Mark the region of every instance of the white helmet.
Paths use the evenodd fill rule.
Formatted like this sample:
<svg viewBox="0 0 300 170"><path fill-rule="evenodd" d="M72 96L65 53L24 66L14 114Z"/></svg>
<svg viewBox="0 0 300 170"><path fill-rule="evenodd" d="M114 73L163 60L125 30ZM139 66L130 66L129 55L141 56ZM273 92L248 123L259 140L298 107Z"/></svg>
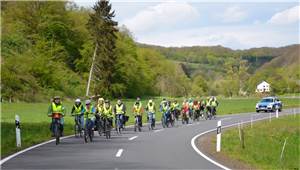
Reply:
<svg viewBox="0 0 300 170"><path fill-rule="evenodd" d="M75 101L75 103L81 103L81 101L78 97Z"/></svg>
<svg viewBox="0 0 300 170"><path fill-rule="evenodd" d="M86 100L85 103L87 105L88 105L92 102L90 100Z"/></svg>

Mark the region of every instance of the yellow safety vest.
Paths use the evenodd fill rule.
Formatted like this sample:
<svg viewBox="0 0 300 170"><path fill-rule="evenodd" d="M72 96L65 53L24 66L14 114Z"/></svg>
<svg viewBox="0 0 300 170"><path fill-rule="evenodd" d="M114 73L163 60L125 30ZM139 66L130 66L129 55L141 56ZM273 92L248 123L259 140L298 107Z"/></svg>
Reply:
<svg viewBox="0 0 300 170"><path fill-rule="evenodd" d="M112 112L112 108L110 105L108 109L104 106L103 108L103 112L102 116L107 117L113 117Z"/></svg>
<svg viewBox="0 0 300 170"><path fill-rule="evenodd" d="M154 113L155 112L154 107L154 102L151 107L149 103L148 104L148 112Z"/></svg>
<svg viewBox="0 0 300 170"><path fill-rule="evenodd" d="M211 101L211 106L216 107L217 105L216 99L215 101Z"/></svg>
<svg viewBox="0 0 300 170"><path fill-rule="evenodd" d="M99 113L103 113L104 109L104 105L97 105L97 108Z"/></svg>
<svg viewBox="0 0 300 170"><path fill-rule="evenodd" d="M92 111L93 107L91 104L90 109L87 109L87 107L85 107L85 114L84 112L85 118L93 119L94 117L94 113Z"/></svg>
<svg viewBox="0 0 300 170"><path fill-rule="evenodd" d="M142 104L136 105L135 103L134 108L134 113L138 115L141 115L141 112Z"/></svg>
<svg viewBox="0 0 300 170"><path fill-rule="evenodd" d="M81 114L82 106L82 104L77 107L78 106L74 105L75 110L75 114L79 114L77 115Z"/></svg>
<svg viewBox="0 0 300 170"><path fill-rule="evenodd" d="M124 114L123 108L123 104L122 103L120 107L117 103L116 105L116 114Z"/></svg>
<svg viewBox="0 0 300 170"><path fill-rule="evenodd" d="M63 113L63 109L62 104L56 105L53 101L52 106L52 113L62 113L60 114L65 115Z"/></svg>

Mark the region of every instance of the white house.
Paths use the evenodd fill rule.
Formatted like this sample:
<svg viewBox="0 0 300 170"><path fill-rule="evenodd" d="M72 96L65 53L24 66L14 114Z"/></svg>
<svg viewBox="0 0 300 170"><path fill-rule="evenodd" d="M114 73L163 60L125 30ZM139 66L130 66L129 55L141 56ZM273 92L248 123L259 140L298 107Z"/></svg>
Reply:
<svg viewBox="0 0 300 170"><path fill-rule="evenodd" d="M270 92L270 84L265 81L261 82L261 83L257 85L256 92L261 92L259 93L266 92Z"/></svg>

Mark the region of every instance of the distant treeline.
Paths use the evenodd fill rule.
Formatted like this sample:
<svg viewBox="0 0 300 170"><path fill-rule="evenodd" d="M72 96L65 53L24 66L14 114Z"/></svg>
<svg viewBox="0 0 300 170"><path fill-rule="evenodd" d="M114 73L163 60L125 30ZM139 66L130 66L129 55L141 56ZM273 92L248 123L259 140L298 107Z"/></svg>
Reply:
<svg viewBox="0 0 300 170"><path fill-rule="evenodd" d="M279 69L267 68L259 70L266 63L277 57L271 49L263 50L262 54L251 51L241 52L218 46L217 47L164 48L138 44L134 41L130 32L126 27L117 25L111 6L108 1L99 1L93 9L87 9L77 6L74 2L58 1L1 1L2 40L1 45L2 52L1 65L1 89L2 99L12 101L20 100L30 102L48 100L51 96L60 95L66 98L72 98L84 95L92 62L93 54L97 44L95 65L92 78L90 95L99 95L107 97L166 96L188 96L221 95L231 96L253 93L256 84L263 80L269 81L274 88L274 93L299 92L299 86L296 82L299 78L299 72L297 68L288 66Z"/></svg>

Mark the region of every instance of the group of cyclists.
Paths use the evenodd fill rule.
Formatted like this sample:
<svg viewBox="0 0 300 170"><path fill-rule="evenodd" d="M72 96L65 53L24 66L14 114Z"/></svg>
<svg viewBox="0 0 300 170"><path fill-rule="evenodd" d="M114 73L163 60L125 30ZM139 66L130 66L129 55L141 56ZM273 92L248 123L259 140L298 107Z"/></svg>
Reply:
<svg viewBox="0 0 300 170"><path fill-rule="evenodd" d="M147 105L143 107L140 97L137 98L132 107L132 112L134 116L134 131L141 131L143 115L145 111L149 130L153 130L155 128L156 114L158 111L162 114L161 119L161 123L164 128L167 127L174 126L175 122L181 117L182 124L188 124L194 121L199 121L200 118L205 119L211 119L216 117L216 109L219 104L216 97L212 96L202 100L194 100L190 98L186 100L180 105L177 100L169 101L165 98L162 99L157 110L156 105L153 99L148 100ZM78 97L75 101L71 111L71 115L74 116L75 125L74 126L75 136L84 136L86 143L89 137L92 142L94 131L98 131L99 135L105 134L106 138L110 138L111 129L114 127L117 133L121 133L125 128L126 123L129 119L126 107L120 98L114 106L109 100L102 98L98 98L96 105L93 105L90 99L84 101L83 103ZM59 96L55 96L53 99L51 104L48 109L48 116L53 118L50 125L50 129L54 137L58 138L63 135L64 127L64 118L66 111Z"/></svg>

